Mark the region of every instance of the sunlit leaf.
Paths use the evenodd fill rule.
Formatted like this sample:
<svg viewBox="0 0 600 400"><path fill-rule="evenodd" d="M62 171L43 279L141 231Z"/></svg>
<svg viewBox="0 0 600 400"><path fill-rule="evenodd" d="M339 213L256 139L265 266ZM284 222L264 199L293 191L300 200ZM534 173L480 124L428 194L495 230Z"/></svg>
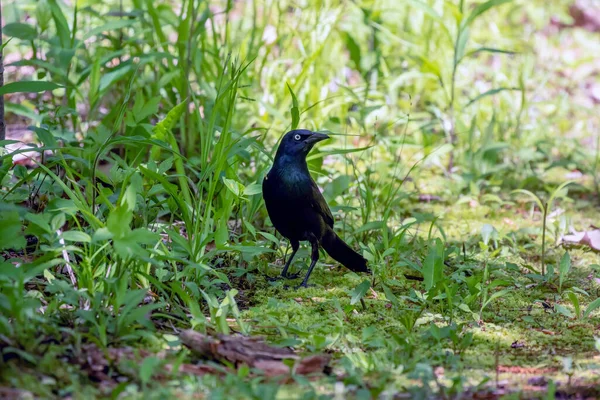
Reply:
<svg viewBox="0 0 600 400"><path fill-rule="evenodd" d="M371 282L369 280L365 280L362 282L352 291L351 296L351 302L349 302L353 305L359 302L365 295L371 286Z"/></svg>
<svg viewBox="0 0 600 400"><path fill-rule="evenodd" d="M45 91L57 89L62 87L62 86L52 82L42 81L21 81L19 82L11 82L6 84L0 88L0 95L12 93L37 93Z"/></svg>

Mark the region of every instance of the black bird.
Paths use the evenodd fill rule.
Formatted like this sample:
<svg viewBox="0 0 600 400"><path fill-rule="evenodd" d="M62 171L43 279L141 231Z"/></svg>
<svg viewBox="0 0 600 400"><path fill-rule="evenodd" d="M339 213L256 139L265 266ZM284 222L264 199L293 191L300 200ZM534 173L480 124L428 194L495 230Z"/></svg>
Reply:
<svg viewBox="0 0 600 400"><path fill-rule="evenodd" d="M278 149L271 169L263 181L263 195L269 216L275 228L290 241L293 251L282 270L281 277L294 279L300 274L288 275L288 269L298 249L300 241L309 241L312 249L310 266L301 286L305 287L319 256L319 244L323 247L330 256L354 272L370 272L365 259L346 244L333 230L334 220L331 212L325 200L311 176L307 167L306 156L317 142L328 139L328 135L307 130L293 130L284 135Z"/></svg>

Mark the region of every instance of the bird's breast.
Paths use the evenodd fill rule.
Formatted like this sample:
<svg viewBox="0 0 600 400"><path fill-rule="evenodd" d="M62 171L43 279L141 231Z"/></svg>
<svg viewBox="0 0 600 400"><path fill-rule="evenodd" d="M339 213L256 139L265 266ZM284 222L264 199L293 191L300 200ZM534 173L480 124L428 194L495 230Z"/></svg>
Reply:
<svg viewBox="0 0 600 400"><path fill-rule="evenodd" d="M301 171L298 171L291 169L278 174L274 178L269 177L270 182L274 187L272 188L280 192L284 197L295 198L303 198L310 193L311 183L311 178Z"/></svg>

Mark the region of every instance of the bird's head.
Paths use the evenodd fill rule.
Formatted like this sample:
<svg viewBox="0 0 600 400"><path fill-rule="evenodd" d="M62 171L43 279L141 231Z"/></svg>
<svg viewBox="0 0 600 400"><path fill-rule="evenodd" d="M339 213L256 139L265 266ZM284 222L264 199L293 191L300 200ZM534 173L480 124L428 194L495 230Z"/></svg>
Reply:
<svg viewBox="0 0 600 400"><path fill-rule="evenodd" d="M296 130L293 130L285 134L281 141L278 151L289 156L294 156L301 155L305 157L307 155L317 142L330 138L328 135L303 129Z"/></svg>

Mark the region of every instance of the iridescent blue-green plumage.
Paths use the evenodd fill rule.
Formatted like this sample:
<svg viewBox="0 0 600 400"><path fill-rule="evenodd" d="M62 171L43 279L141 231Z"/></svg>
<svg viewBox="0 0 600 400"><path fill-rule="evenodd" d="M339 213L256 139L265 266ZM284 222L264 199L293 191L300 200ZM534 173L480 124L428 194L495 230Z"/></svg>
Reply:
<svg viewBox="0 0 600 400"><path fill-rule="evenodd" d="M370 272L365 259L353 250L333 232L334 218L325 200L311 176L305 158L316 143L330 136L306 130L293 130L284 135L278 149L271 169L263 181L263 195L269 216L275 228L290 241L293 251L282 272L283 277L290 278L287 273L290 263L298 249L300 241L309 241L312 247L311 264L301 286L306 286L307 282L319 256L318 248L320 244L329 255L349 269L356 272Z"/></svg>

